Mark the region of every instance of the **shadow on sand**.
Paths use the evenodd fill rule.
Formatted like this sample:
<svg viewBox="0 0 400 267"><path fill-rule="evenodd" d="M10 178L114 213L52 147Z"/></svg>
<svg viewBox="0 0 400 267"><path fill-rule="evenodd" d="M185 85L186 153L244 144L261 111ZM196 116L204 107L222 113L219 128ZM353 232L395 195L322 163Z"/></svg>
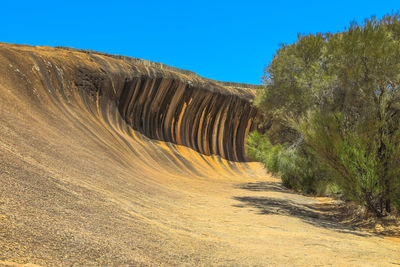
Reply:
<svg viewBox="0 0 400 267"><path fill-rule="evenodd" d="M234 205L235 207L242 208L249 207L256 208L259 215L281 215L295 217L300 219L305 222L314 226L321 227L337 231L343 233L351 234L359 236L371 236L371 233L357 231L354 227L341 224L338 219L340 216L341 211L338 205L333 204L317 203L311 203L315 201L305 198L302 200L302 196L295 193L285 188L279 182L259 182L255 183L238 184L236 188L250 191L265 192L279 192L284 194L282 198L278 198L257 196L237 196L233 198L239 201L243 204ZM293 198L293 195L296 195L300 197Z"/></svg>

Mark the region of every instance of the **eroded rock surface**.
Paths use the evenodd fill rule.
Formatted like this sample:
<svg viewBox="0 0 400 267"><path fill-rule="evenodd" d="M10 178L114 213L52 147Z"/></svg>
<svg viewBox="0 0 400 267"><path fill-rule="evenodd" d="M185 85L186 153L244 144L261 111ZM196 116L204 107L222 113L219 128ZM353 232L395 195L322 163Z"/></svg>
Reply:
<svg viewBox="0 0 400 267"><path fill-rule="evenodd" d="M254 96L254 89L237 87L252 85L227 83L232 86L222 86L211 80L204 79L189 72L170 67L157 68L157 64L146 61L141 61L126 57L119 57L100 53L67 49L63 48L55 49L39 49L33 51L26 48L20 49L11 48L3 45L1 52L3 59L4 72L14 71L14 78L22 80L15 83L25 83L26 89L36 93L37 102L45 94L57 102L69 103L73 101L70 96L77 93L83 101L87 101L87 109L96 102L100 111L107 105L114 105L118 107L119 114L134 129L153 139L165 141L189 147L205 155L218 155L229 160L240 161L245 161L244 141L249 131L255 127L254 119L257 115L257 110L249 103ZM35 88L33 82L40 82Z"/></svg>
<svg viewBox="0 0 400 267"><path fill-rule="evenodd" d="M116 266L221 266L316 265L359 266L400 264L400 243L395 239L384 238L352 229L330 221L319 206L332 200L311 198L295 194L283 188L278 180L268 175L260 164L246 161L244 140L249 131L256 126L257 110L249 104L254 95L254 86L214 81L202 78L188 71L183 71L157 63L87 51L76 51L72 49L13 45L0 43L0 265L34 264L48 266L70 265L85 266L111 265Z"/></svg>

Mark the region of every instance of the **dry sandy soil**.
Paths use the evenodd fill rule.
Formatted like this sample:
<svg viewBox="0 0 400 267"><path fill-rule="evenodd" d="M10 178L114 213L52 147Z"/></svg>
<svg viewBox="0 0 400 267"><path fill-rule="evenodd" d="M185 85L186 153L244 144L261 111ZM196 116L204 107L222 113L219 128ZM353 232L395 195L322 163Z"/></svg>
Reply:
<svg viewBox="0 0 400 267"><path fill-rule="evenodd" d="M98 265L131 266L265 266L269 265L344 266L400 266L400 239L357 230L335 221L328 206L335 203L327 198L312 198L296 194L283 188L279 180L267 174L260 164L228 161L218 156L206 156L187 147L152 139L130 128L112 106L89 106L72 92L68 101L56 101L49 89L42 83L37 83L21 66L8 62L5 55L0 60L0 265L18 266L18 264L53 266L57 265L94 266ZM33 47L12 48L36 51ZM24 82L33 86L17 86Z"/></svg>

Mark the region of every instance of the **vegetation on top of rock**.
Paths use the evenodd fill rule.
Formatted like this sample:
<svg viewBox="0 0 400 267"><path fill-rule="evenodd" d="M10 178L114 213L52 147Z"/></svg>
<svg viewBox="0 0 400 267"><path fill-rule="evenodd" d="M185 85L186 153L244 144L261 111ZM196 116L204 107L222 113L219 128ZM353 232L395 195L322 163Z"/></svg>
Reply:
<svg viewBox="0 0 400 267"><path fill-rule="evenodd" d="M290 45L282 45L265 71L264 79L265 87L258 95L255 102L263 114L265 134L254 132L248 137L248 153L252 157L263 162L272 173L280 175L286 186L306 193L324 194L330 191L339 192L346 198L366 207L380 217L400 209L400 39L400 13L385 16L379 20L374 17L366 20L361 25L354 22L344 32L319 34L299 35L297 42Z"/></svg>

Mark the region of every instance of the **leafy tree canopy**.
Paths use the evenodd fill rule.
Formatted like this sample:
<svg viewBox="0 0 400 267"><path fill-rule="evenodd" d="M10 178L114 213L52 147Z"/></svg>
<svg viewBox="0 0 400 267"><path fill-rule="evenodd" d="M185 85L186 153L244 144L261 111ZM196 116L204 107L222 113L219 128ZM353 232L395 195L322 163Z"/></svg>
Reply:
<svg viewBox="0 0 400 267"><path fill-rule="evenodd" d="M299 35L297 42L290 45L282 45L271 62L265 69L264 77L265 89L260 92L255 102L264 115L264 126L267 130L269 146L286 144L286 151L295 149L296 161L316 165L310 168L315 171L311 180L320 183L322 175L331 177L325 181L333 181L348 198L365 205L370 210L379 215L392 212L392 203L400 204L400 91L400 15L396 13L378 20L374 17L366 20L360 25L354 22L344 32L320 34ZM295 180L304 179L295 175L291 179ZM285 177L285 171L281 169L280 175ZM306 161L298 159L302 156Z"/></svg>

